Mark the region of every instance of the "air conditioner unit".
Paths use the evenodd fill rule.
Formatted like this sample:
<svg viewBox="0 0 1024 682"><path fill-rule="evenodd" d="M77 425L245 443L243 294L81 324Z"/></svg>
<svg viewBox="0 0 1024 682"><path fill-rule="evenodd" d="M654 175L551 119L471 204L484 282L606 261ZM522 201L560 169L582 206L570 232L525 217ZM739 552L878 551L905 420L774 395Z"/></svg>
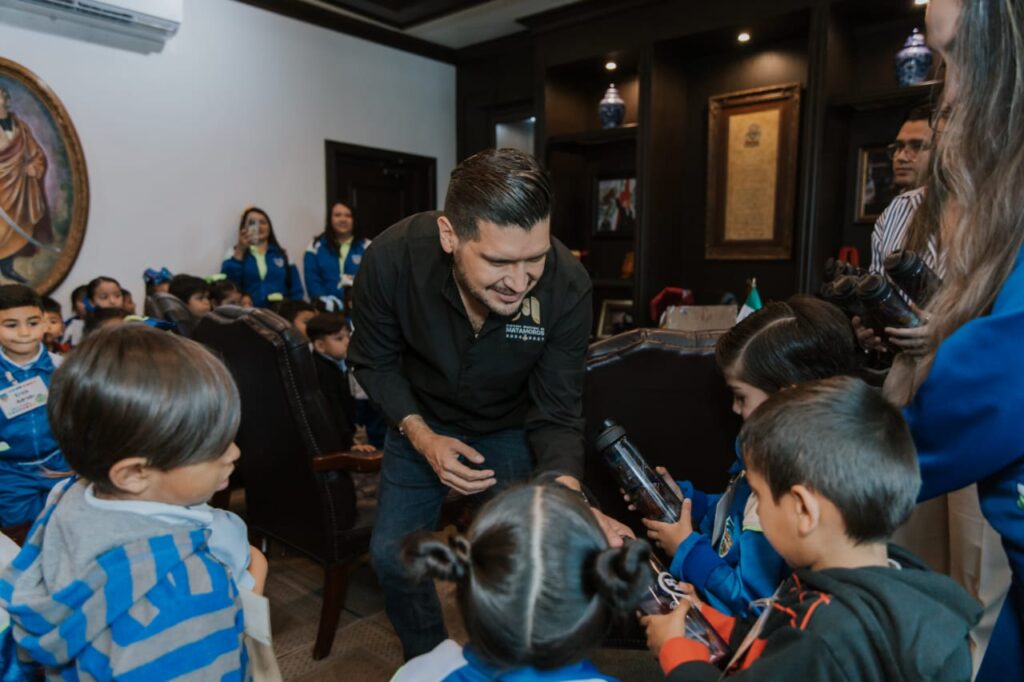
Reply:
<svg viewBox="0 0 1024 682"><path fill-rule="evenodd" d="M53 32L97 42L107 42L103 37L126 38L130 46L143 46L145 51L159 51L167 40L176 34L182 20L183 0L0 0L0 20L6 20L35 29L57 29Z"/></svg>

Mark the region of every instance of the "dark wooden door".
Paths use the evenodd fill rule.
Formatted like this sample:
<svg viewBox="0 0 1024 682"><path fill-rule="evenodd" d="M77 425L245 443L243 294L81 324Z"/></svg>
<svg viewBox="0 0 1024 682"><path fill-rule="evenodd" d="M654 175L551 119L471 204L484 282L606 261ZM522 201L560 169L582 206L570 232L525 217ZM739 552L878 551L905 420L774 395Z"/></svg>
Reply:
<svg viewBox="0 0 1024 682"><path fill-rule="evenodd" d="M329 205L337 201L345 202L352 209L360 234L364 237L373 238L389 226L411 214L436 208L436 159L386 150L326 141L327 196Z"/></svg>

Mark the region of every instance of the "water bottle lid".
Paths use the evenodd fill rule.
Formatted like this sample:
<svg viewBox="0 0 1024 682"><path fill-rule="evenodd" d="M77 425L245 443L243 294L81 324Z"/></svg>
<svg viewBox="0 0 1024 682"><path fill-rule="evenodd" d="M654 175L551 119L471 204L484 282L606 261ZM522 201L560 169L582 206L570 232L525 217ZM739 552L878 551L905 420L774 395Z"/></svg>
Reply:
<svg viewBox="0 0 1024 682"><path fill-rule="evenodd" d="M891 289L885 279L881 276L877 274L872 274L863 278L858 286L857 295L864 301L871 301L883 298L890 293Z"/></svg>
<svg viewBox="0 0 1024 682"><path fill-rule="evenodd" d="M626 435L625 429L613 420L607 418L602 421L600 433L596 437L594 441L595 449L600 452L618 440Z"/></svg>
<svg viewBox="0 0 1024 682"><path fill-rule="evenodd" d="M909 273L919 261L914 251L904 250L895 252L886 257L884 261L884 267L886 271L892 275L898 276L904 274Z"/></svg>

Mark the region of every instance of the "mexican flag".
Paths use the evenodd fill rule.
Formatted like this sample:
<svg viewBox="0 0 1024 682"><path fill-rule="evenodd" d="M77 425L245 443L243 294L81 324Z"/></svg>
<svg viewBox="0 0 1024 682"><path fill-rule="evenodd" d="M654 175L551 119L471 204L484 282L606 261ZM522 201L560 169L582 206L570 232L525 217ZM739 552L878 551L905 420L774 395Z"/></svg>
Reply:
<svg viewBox="0 0 1024 682"><path fill-rule="evenodd" d="M745 302L739 311L736 320L737 324L750 315L763 307L763 305L756 284L756 278L750 279L750 291Z"/></svg>

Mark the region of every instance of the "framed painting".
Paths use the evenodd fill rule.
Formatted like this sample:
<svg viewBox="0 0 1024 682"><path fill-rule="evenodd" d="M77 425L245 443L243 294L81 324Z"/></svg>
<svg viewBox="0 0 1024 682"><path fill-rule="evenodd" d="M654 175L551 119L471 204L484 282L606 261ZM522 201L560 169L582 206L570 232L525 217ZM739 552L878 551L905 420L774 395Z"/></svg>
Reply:
<svg viewBox="0 0 1024 682"><path fill-rule="evenodd" d="M862 146L858 151L858 169L856 193L856 211L854 219L856 223L873 223L896 196L898 192L894 184L893 166L886 145Z"/></svg>
<svg viewBox="0 0 1024 682"><path fill-rule="evenodd" d="M597 328L597 338L606 338L636 327L633 318L634 305L632 300L605 299L602 303Z"/></svg>
<svg viewBox="0 0 1024 682"><path fill-rule="evenodd" d="M707 200L705 258L710 259L743 260L783 260L791 257L795 205L801 84L791 83L714 96L709 99Z"/></svg>
<svg viewBox="0 0 1024 682"><path fill-rule="evenodd" d="M34 73L16 63L0 57L0 284L24 283L42 294L48 294L64 279L78 255L86 227L89 203L88 177L82 147L70 117L58 97Z"/></svg>
<svg viewBox="0 0 1024 682"><path fill-rule="evenodd" d="M634 175L618 174L619 175L598 177L595 183L595 219L593 230L594 236L632 236L636 225L636 180Z"/></svg>

